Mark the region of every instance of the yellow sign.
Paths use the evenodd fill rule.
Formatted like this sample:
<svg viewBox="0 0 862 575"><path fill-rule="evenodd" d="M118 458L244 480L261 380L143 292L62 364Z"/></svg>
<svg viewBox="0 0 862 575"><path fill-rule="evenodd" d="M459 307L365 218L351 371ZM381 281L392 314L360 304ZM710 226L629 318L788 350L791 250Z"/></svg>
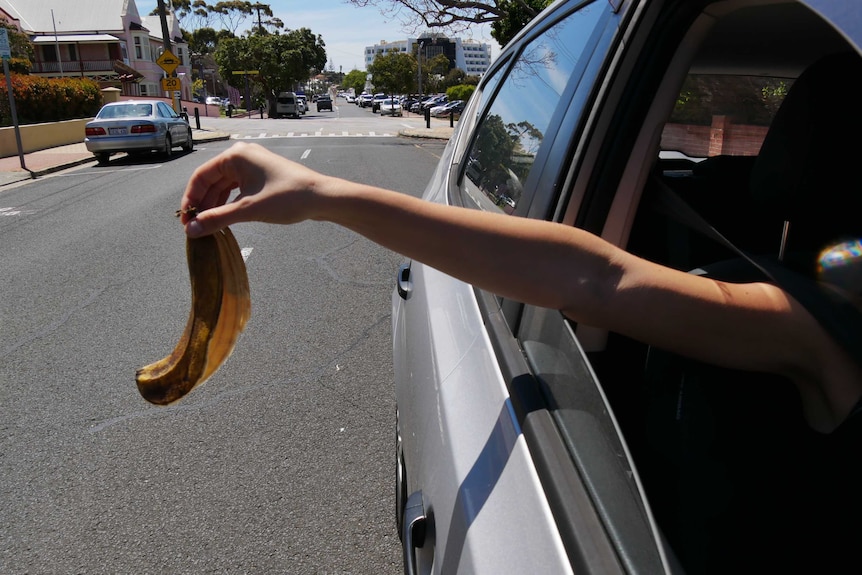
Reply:
<svg viewBox="0 0 862 575"><path fill-rule="evenodd" d="M180 78L176 77L166 77L161 80L162 89L165 91L181 91L181 82Z"/></svg>
<svg viewBox="0 0 862 575"><path fill-rule="evenodd" d="M259 70L252 70L250 71L233 71L232 74L235 75L247 75L245 74L254 75L259 74Z"/></svg>
<svg viewBox="0 0 862 575"><path fill-rule="evenodd" d="M170 50L166 50L159 57L156 62L166 73L170 74L174 72L181 62Z"/></svg>

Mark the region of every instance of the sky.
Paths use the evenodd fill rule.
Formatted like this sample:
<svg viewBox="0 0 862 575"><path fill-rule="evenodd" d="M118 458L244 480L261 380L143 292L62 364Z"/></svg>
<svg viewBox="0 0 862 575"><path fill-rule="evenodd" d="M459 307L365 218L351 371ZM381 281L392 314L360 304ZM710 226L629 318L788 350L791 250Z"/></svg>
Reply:
<svg viewBox="0 0 862 575"><path fill-rule="evenodd" d="M390 42L418 36L422 31L415 31L402 25L397 16L384 16L379 8L374 6L358 8L342 0L268 0L274 15L283 21L286 28L295 29L304 27L310 29L314 34L322 36L327 55L327 70L332 63L334 70L347 73L354 69L365 70L364 49L383 40ZM500 47L490 35L490 26L475 26L469 31L449 35L492 45L492 60L500 54ZM158 7L158 0L135 0L139 13L144 17ZM241 32L253 23L249 18Z"/></svg>

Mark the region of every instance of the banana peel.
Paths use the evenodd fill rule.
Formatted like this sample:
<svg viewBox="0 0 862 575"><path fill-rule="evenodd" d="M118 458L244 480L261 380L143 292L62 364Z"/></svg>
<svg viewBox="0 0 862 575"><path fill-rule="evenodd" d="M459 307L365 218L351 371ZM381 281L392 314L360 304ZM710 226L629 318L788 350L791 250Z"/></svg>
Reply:
<svg viewBox="0 0 862 575"><path fill-rule="evenodd" d="M139 369L136 374L137 388L145 400L158 405L168 405L177 401L208 379L229 357L250 315L251 310L249 286L245 264L238 243L228 227L214 234L198 238L187 238L187 257L191 287L191 310L184 332L173 351L165 358Z"/></svg>

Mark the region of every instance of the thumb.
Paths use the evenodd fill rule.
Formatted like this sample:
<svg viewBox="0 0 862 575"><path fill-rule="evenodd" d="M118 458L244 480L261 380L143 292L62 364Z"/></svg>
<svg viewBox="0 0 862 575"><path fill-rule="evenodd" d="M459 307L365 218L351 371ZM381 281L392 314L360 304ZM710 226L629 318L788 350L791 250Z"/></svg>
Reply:
<svg viewBox="0 0 862 575"><path fill-rule="evenodd" d="M195 218L188 221L185 225L185 231L187 236L191 238L195 238L211 234L217 231L240 221L236 210L233 204L228 203L224 205L208 209L198 214Z"/></svg>

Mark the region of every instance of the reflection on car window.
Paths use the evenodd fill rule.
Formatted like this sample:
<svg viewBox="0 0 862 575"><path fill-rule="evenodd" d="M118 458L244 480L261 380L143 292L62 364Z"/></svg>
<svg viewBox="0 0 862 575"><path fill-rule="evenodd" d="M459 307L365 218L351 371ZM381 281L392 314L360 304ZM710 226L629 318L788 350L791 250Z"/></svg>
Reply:
<svg viewBox="0 0 862 575"><path fill-rule="evenodd" d="M690 158L699 159L720 155L743 156L756 156L774 116L794 80L779 77L690 74L684 82L669 122L664 126L661 142L661 149L665 157L672 158L671 152L680 153Z"/></svg>
<svg viewBox="0 0 862 575"><path fill-rule="evenodd" d="M603 11L593 6L587 6L557 23L525 47L512 67L476 133L466 160L465 190L480 208L513 213L523 193L523 184L529 174L554 112L596 24Z"/></svg>

